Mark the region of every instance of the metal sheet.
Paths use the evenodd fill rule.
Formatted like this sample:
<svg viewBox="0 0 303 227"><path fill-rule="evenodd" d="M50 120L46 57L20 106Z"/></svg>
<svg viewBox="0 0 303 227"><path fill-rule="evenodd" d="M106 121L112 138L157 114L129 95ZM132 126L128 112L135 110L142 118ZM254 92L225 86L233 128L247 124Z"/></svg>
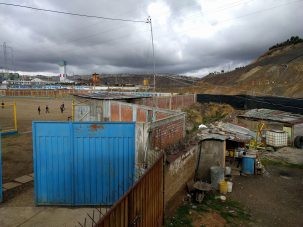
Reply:
<svg viewBox="0 0 303 227"><path fill-rule="evenodd" d="M3 200L2 185L2 155L1 148L2 150L1 137L1 132L0 135L0 204Z"/></svg>
<svg viewBox="0 0 303 227"><path fill-rule="evenodd" d="M83 122L79 123L57 122L33 122L35 193L36 203L40 205L44 204L63 205L93 205L102 204L111 205L123 195L133 183L135 163L135 123L117 123Z"/></svg>

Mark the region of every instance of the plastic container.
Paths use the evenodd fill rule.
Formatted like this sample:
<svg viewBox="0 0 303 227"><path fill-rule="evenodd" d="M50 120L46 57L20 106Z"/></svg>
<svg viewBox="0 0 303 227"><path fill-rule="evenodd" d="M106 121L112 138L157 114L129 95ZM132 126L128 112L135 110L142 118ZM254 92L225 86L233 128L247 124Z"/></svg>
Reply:
<svg viewBox="0 0 303 227"><path fill-rule="evenodd" d="M254 174L254 168L256 156L252 155L247 155L242 157L242 172L246 174Z"/></svg>
<svg viewBox="0 0 303 227"><path fill-rule="evenodd" d="M233 183L229 181L227 183L227 192L230 192L228 193L232 192Z"/></svg>
<svg viewBox="0 0 303 227"><path fill-rule="evenodd" d="M266 131L266 144L270 146L276 147L280 147L287 146L288 139L288 135L287 132L276 130L268 130L270 131Z"/></svg>
<svg viewBox="0 0 303 227"><path fill-rule="evenodd" d="M221 194L226 194L228 190L228 185L226 181L224 180L222 181L220 181L219 185L219 189Z"/></svg>
<svg viewBox="0 0 303 227"><path fill-rule="evenodd" d="M229 150L229 155L230 157L234 157L234 155L235 151L233 150Z"/></svg>
<svg viewBox="0 0 303 227"><path fill-rule="evenodd" d="M225 167L225 175L231 175L231 167Z"/></svg>
<svg viewBox="0 0 303 227"><path fill-rule="evenodd" d="M218 190L219 188L219 182L223 180L224 180L224 171L225 169L221 167L217 166L213 166L210 168L211 176L211 184L214 189Z"/></svg>

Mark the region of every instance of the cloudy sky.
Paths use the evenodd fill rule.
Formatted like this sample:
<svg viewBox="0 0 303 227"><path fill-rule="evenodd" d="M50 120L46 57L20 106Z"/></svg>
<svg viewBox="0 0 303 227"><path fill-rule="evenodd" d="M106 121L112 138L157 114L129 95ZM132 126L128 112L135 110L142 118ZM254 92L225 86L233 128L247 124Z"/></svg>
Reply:
<svg viewBox="0 0 303 227"><path fill-rule="evenodd" d="M6 0L4 2L60 11L99 16L144 21L151 15L154 34L156 73L172 73L199 76L204 75L215 70L228 70L251 62L275 43L283 41L295 35L303 36L302 22L303 18L303 0L157 0L153 1L141 0L123 0L118 1L102 0L30 0L16 1ZM59 75L59 63L63 60L68 62L68 74L90 74L94 72L105 73L152 73L153 63L150 27L148 23L113 21L65 15L38 11L10 6L0 5L0 44L6 43L7 62L5 67L3 51L3 45L1 45L0 67L29 74L43 73L49 75Z"/></svg>

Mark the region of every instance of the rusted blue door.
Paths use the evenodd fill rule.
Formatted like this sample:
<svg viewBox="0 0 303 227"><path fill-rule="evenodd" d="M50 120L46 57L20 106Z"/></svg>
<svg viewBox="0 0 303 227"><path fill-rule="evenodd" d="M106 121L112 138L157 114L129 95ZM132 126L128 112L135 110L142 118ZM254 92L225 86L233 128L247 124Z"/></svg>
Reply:
<svg viewBox="0 0 303 227"><path fill-rule="evenodd" d="M40 205L46 204L51 205L99 205L97 204L111 205L121 197L129 188L133 183L135 163L135 123L103 123L81 122L77 123L71 122L33 122L34 169L35 189L35 193L36 203Z"/></svg>
<svg viewBox="0 0 303 227"><path fill-rule="evenodd" d="M0 135L0 204L3 200L2 187L2 155L1 148L2 150L1 137L1 132Z"/></svg>

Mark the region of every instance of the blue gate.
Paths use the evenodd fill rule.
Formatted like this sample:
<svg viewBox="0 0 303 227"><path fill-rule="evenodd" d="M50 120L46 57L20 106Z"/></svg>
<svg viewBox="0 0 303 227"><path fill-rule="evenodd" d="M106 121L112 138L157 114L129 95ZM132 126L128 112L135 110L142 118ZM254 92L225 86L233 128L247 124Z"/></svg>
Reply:
<svg viewBox="0 0 303 227"><path fill-rule="evenodd" d="M0 135L0 204L3 200L2 185L2 157L1 146L2 148L1 143L1 132Z"/></svg>
<svg viewBox="0 0 303 227"><path fill-rule="evenodd" d="M36 204L61 205L111 205L116 201L129 189L133 182L135 165L135 123L122 123L78 122L33 122L34 175L35 195Z"/></svg>

